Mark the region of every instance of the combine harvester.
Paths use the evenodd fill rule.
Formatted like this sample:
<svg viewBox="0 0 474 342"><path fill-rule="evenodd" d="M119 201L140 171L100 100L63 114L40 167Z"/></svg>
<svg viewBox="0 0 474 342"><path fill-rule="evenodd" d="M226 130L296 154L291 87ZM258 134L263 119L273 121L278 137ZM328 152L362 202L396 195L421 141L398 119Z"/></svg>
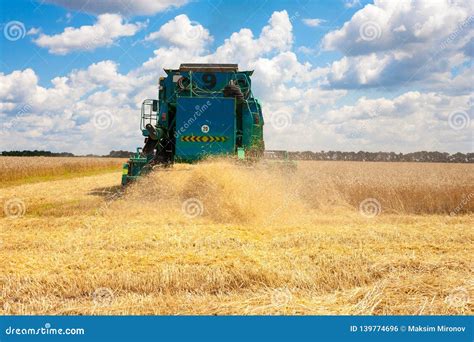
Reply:
<svg viewBox="0 0 474 342"><path fill-rule="evenodd" d="M263 156L264 151L262 110L258 101L252 94L250 77L254 71L238 71L238 64L181 64L179 69L165 69L167 77L160 77L159 84L158 99L149 99L142 101L140 130L145 137L145 146L137 151L123 167L122 184L125 185L158 166L168 166L175 162L191 163L209 156L223 155L236 157L241 160L257 160Z"/></svg>

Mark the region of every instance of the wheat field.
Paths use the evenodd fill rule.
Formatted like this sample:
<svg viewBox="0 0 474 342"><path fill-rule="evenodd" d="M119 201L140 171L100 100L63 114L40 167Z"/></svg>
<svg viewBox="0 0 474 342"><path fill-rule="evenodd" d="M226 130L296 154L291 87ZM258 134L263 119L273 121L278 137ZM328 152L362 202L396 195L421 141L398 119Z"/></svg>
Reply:
<svg viewBox="0 0 474 342"><path fill-rule="evenodd" d="M0 219L0 314L172 314L224 315L311 314L377 314L472 314L474 290L473 230L474 216L474 166L465 164L371 163L348 162L299 162L296 170L264 165L245 166L221 159L194 165L175 165L172 169L159 170L122 191L120 185L120 167L113 173L104 165L104 173L63 178L59 174L45 181L16 183L0 188L0 199L3 209ZM16 170L3 159L1 174L6 177Z"/></svg>
<svg viewBox="0 0 474 342"><path fill-rule="evenodd" d="M10 157L0 156L0 178L2 181L1 187L17 184L23 184L29 182L46 181L55 178L69 178L79 174L83 176L88 174L90 175L107 171L117 170L125 160L118 158L100 158L78 157L71 158L69 157Z"/></svg>

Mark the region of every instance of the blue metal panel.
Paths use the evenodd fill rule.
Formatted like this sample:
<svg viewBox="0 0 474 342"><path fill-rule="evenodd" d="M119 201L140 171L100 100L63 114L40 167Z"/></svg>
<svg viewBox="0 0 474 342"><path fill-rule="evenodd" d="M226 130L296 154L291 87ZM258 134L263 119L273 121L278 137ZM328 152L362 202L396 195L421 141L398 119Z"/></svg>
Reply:
<svg viewBox="0 0 474 342"><path fill-rule="evenodd" d="M200 159L208 155L231 154L235 154L235 142L236 138L235 131L236 124L235 120L235 98L187 97L178 97L177 103L176 126L176 143L175 160L180 161L192 161Z"/></svg>

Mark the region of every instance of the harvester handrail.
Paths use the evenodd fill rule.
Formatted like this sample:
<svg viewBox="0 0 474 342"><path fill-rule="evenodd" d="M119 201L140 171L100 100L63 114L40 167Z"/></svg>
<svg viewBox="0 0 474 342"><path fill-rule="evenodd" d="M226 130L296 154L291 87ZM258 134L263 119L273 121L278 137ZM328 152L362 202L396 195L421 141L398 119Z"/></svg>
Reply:
<svg viewBox="0 0 474 342"><path fill-rule="evenodd" d="M142 102L141 109L141 113L140 128L141 130L145 129L147 123L149 123L155 126L158 120L157 115L157 113L153 114L153 109L149 115L145 114L144 109L144 105L148 105L153 103L154 99L146 99ZM150 122L145 122L148 120Z"/></svg>

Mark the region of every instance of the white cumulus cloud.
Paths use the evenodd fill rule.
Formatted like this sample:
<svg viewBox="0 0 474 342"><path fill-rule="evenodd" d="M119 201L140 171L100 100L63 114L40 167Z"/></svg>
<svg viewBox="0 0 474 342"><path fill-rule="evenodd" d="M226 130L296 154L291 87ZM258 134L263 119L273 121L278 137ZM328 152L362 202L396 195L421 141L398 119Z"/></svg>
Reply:
<svg viewBox="0 0 474 342"><path fill-rule="evenodd" d="M97 22L92 25L85 25L78 28L68 27L61 33L53 35L40 34L37 38L33 40L37 45L44 48L48 48L49 52L54 54L63 55L67 54L73 51L88 51L93 50L99 47L108 46L112 45L117 39L134 35L143 27L143 23L125 23L122 17L117 14L104 14L98 16Z"/></svg>
<svg viewBox="0 0 474 342"><path fill-rule="evenodd" d="M177 16L162 26L158 31L150 33L145 39L147 41L152 41L156 40L166 45L199 50L203 49L207 44L211 43L213 39L208 30L198 23L190 20L186 15L182 14Z"/></svg>
<svg viewBox="0 0 474 342"><path fill-rule="evenodd" d="M344 0L344 7L347 8L351 8L356 7L361 5L360 2L360 0Z"/></svg>
<svg viewBox="0 0 474 342"><path fill-rule="evenodd" d="M325 20L317 18L305 18L301 20L303 21L303 23L308 26L313 27L317 27L321 25L321 24L325 22Z"/></svg>
<svg viewBox="0 0 474 342"><path fill-rule="evenodd" d="M341 60L333 62L328 80L330 86L350 88L402 85L415 81L433 79L470 60L468 45L474 36L474 3L468 0L452 1L454 2L425 0L413 1L393 1L375 0L374 4L369 4L355 13L340 29L329 32L322 40L322 47L326 50L337 50L346 55Z"/></svg>

